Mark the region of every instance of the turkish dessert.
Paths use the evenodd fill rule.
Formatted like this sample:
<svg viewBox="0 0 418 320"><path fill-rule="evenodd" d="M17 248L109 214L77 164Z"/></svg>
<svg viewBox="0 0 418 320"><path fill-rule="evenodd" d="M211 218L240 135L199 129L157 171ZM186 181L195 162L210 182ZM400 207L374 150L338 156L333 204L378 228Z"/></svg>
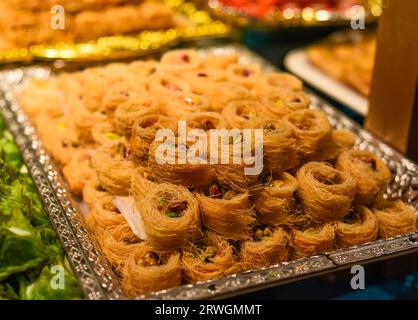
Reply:
<svg viewBox="0 0 418 320"><path fill-rule="evenodd" d="M48 79L31 81L19 94L19 101L32 120L46 149L60 166L73 194L81 197L90 210L87 216L87 225L120 278L126 294L132 296L188 283L222 277L242 271L268 266L374 240L416 230L416 211L404 203L384 200L383 195L391 178L390 170L377 155L354 149L356 137L346 130L334 130L324 112L310 107L310 97L304 92L300 80L288 74L263 70L258 64L244 63L236 53L225 51L209 53L187 49L166 52L159 61L138 61L126 64L118 63L71 73L61 73Z"/></svg>

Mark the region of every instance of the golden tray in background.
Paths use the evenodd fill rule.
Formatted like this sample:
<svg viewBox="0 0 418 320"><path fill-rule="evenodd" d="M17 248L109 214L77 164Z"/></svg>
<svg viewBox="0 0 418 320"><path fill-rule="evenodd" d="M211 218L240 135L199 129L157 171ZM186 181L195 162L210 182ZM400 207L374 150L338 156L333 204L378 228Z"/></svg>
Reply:
<svg viewBox="0 0 418 320"><path fill-rule="evenodd" d="M78 61L100 61L136 57L149 54L162 49L172 47L183 41L189 41L204 38L215 38L224 37L230 34L231 28L226 24L220 21L212 19L206 11L197 9L194 4L183 0L163 0L162 2L190 21L190 26L178 27L165 30L151 31L143 31L135 35L117 35L102 37L95 40L83 43L60 43L39 45L35 45L28 48L13 49L0 51L0 64L15 62L30 62L34 60L55 60Z"/></svg>
<svg viewBox="0 0 418 320"><path fill-rule="evenodd" d="M333 10L320 10L309 7L301 9L292 9L288 8L283 11L273 10L268 14L263 17L253 17L238 8L231 7L224 4L219 0L210 0L206 1L198 1L204 7L215 17L231 24L241 27L248 27L256 29L274 29L294 27L341 26L350 25L350 21L359 13L350 8L344 12L340 12ZM385 0L362 0L361 5L364 9L364 16L366 24L376 21L381 14L384 7Z"/></svg>

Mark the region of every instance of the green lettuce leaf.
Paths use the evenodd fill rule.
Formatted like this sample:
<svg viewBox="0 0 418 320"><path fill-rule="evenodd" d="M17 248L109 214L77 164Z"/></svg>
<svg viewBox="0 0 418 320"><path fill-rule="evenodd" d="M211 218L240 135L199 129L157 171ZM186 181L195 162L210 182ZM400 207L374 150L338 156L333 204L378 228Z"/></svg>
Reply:
<svg viewBox="0 0 418 320"><path fill-rule="evenodd" d="M76 279L69 266L58 238L43 208L36 189L11 135L6 129L4 120L0 117L0 299L82 299L83 295ZM57 278L53 271L60 271L62 275L59 282L64 278L64 288L55 285Z"/></svg>
<svg viewBox="0 0 418 320"><path fill-rule="evenodd" d="M6 132L3 137L0 141L0 146L1 150L2 158L8 165L9 166L19 170L23 164L23 162L18 149L16 145L13 141L11 136L10 133Z"/></svg>
<svg viewBox="0 0 418 320"><path fill-rule="evenodd" d="M22 284L20 288L20 298L23 300L67 300L82 299L82 292L74 275L62 264L51 266L45 266L36 281L23 283L21 279ZM62 276L58 273L62 272Z"/></svg>
<svg viewBox="0 0 418 320"><path fill-rule="evenodd" d="M13 273L21 272L34 267L43 262L46 258L46 254L45 247L40 235L36 231L34 227L27 220L20 211L14 210L11 214L7 213L6 215L0 212L0 281L6 278Z"/></svg>

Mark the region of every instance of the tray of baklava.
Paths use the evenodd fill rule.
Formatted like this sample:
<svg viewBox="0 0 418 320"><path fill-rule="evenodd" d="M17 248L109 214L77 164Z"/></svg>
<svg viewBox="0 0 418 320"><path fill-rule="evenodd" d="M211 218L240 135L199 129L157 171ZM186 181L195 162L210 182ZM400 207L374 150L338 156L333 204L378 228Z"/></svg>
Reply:
<svg viewBox="0 0 418 320"><path fill-rule="evenodd" d="M349 266L416 252L418 248L417 219L418 167L338 111L304 89L301 81L293 75L282 72L240 45L212 44L190 48L171 50L147 60L111 64L74 71L52 71L49 67L33 66L0 72L0 108L16 141L53 225L61 239L69 261L88 299L93 299L202 299L232 296L342 269Z"/></svg>

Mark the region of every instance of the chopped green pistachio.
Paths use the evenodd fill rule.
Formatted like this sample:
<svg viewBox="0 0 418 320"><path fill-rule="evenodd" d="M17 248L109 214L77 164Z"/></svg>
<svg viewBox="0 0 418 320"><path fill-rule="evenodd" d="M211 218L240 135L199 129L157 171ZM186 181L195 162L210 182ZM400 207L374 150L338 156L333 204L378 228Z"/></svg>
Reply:
<svg viewBox="0 0 418 320"><path fill-rule="evenodd" d="M125 157L125 153L126 149L124 145L121 142L119 145L118 143L117 150L117 154L120 158L124 158Z"/></svg>
<svg viewBox="0 0 418 320"><path fill-rule="evenodd" d="M120 138L121 137L117 134L112 132L108 132L104 134L106 137L112 140L116 140Z"/></svg>
<svg viewBox="0 0 418 320"><path fill-rule="evenodd" d="M237 194L237 192L232 190L227 190L229 191L226 191L222 198L225 200L230 200L236 196Z"/></svg>
<svg viewBox="0 0 418 320"><path fill-rule="evenodd" d="M264 232L264 237L271 237L273 236L273 232L268 228L265 228L263 234Z"/></svg>
<svg viewBox="0 0 418 320"><path fill-rule="evenodd" d="M217 251L216 247L212 246L208 246L205 251L204 253L205 259L205 263L209 263L213 262L213 259L217 253Z"/></svg>
<svg viewBox="0 0 418 320"><path fill-rule="evenodd" d="M179 217L179 213L172 211L168 211L166 212L166 216L167 216L171 218L177 218Z"/></svg>
<svg viewBox="0 0 418 320"><path fill-rule="evenodd" d="M257 241L261 241L264 236L264 232L262 230L258 229L255 231L254 238Z"/></svg>
<svg viewBox="0 0 418 320"><path fill-rule="evenodd" d="M280 180L275 180L269 185L272 187L279 188L283 186L284 185L284 181Z"/></svg>

